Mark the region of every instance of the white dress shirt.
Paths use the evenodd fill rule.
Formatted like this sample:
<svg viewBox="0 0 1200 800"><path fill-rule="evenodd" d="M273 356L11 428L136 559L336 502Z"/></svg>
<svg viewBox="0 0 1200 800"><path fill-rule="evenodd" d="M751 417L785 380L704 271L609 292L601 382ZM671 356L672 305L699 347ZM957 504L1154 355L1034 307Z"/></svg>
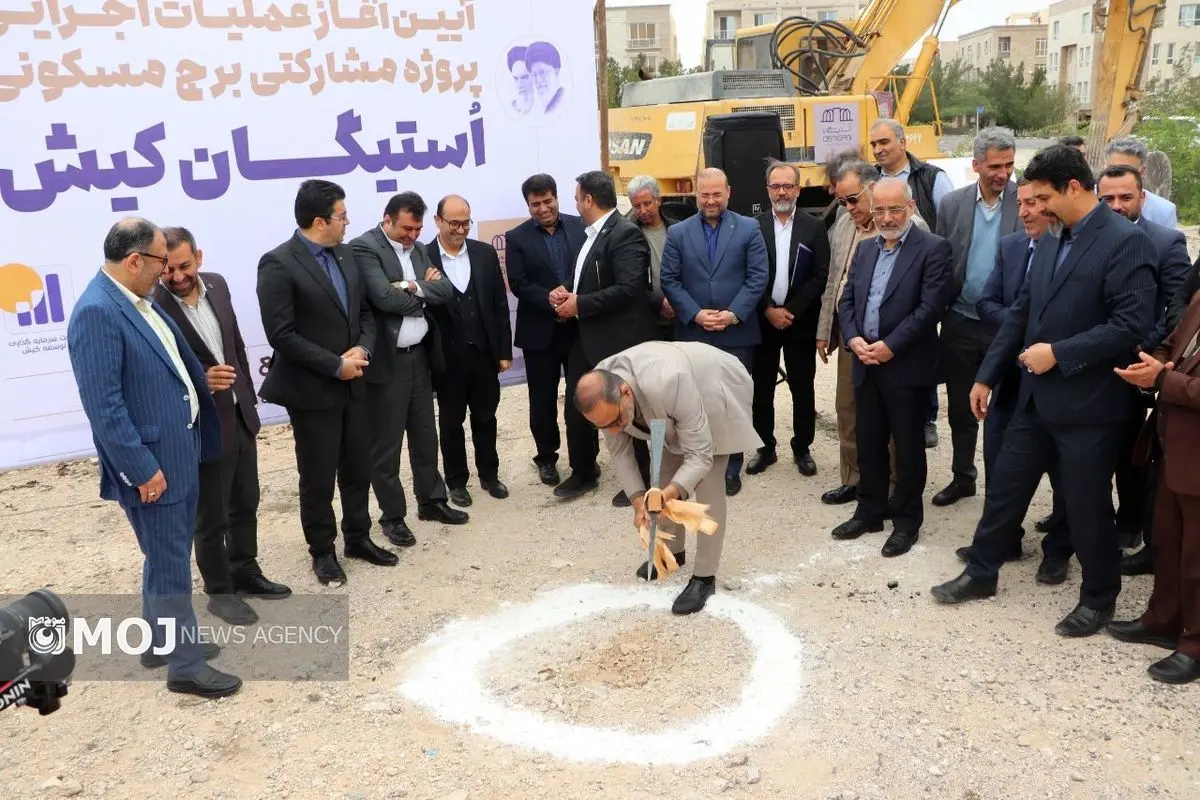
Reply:
<svg viewBox="0 0 1200 800"><path fill-rule="evenodd" d="M179 377L187 388L188 394L183 398L189 403L191 414L191 422L189 429L197 420L199 409L199 401L197 391L183 361L177 342L171 329L157 311L152 308L149 299L138 296L105 270L104 274L108 276L134 306L154 332L167 353Z"/></svg>
<svg viewBox="0 0 1200 800"><path fill-rule="evenodd" d="M586 238L577 258L572 293L578 293L579 282L583 273L583 266L589 255L596 238L610 216L616 212L615 207L605 214L585 229Z"/></svg>
<svg viewBox="0 0 1200 800"><path fill-rule="evenodd" d="M459 293L466 294L471 281L471 267L468 250L465 243L457 253L450 253L439 236L437 242L442 260L442 271L455 287Z"/></svg>
<svg viewBox="0 0 1200 800"><path fill-rule="evenodd" d="M200 294L194 307L188 301L173 294L172 295L191 324L218 363L232 366L225 358L223 347L223 338L219 321L207 295L207 288L202 278L197 278ZM230 392L235 404L237 403L236 393Z"/></svg>
<svg viewBox="0 0 1200 800"><path fill-rule="evenodd" d="M404 316L402 320L396 343L397 348L407 348L419 344L425 337L428 332L428 323L423 314L418 316ZM412 247L406 248L400 243L385 237L398 256L401 266L404 280L416 282L417 278L412 262ZM419 288L415 291L418 297L423 297Z"/></svg>
<svg viewBox="0 0 1200 800"><path fill-rule="evenodd" d="M785 222L780 222L778 215L773 215L773 219L775 235L776 269L771 294L772 303L778 307L784 304L791 275L790 266L790 245L794 219L796 211L794 210Z"/></svg>

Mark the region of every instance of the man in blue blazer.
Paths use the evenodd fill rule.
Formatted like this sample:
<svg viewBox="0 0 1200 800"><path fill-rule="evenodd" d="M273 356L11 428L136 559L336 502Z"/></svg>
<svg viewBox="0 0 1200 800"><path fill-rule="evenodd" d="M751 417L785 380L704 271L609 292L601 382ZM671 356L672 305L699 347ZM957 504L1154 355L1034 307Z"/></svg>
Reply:
<svg viewBox="0 0 1200 800"><path fill-rule="evenodd" d="M769 270L766 245L757 220L728 210L730 189L725 172L715 168L705 168L697 174L696 196L699 213L669 228L662 258L660 284L676 314L676 340L705 342L737 357L751 374L754 349L761 341L757 306L768 286ZM740 491L743 454L731 454L726 471L726 493L731 496Z"/></svg>
<svg viewBox="0 0 1200 800"><path fill-rule="evenodd" d="M1155 250L1144 231L1099 202L1091 169L1080 151L1058 144L1039 152L1024 170L1036 200L1064 229L1056 241L1037 248L1028 278L988 352L971 396L977 418L985 418L990 392L1015 360L1023 366L1015 414L1005 433L965 571L958 578L933 588L935 599L948 604L995 595L998 575L1044 473L1057 466L1071 529L1071 541L1083 569L1079 603L1055 628L1061 636L1091 636L1111 620L1121 585L1117 539L1111 497L1111 481L1135 399L1114 371L1130 361L1153 327L1156 290Z"/></svg>
<svg viewBox="0 0 1200 800"><path fill-rule="evenodd" d="M199 464L220 458L222 445L219 415L202 367L175 324L150 299L168 260L165 234L146 220L133 218L116 223L104 241L105 264L79 298L68 325L68 350L84 411L90 423L100 465L100 496L119 503L131 524L145 558L143 570L143 616L154 632L154 646L161 649L173 639L175 646L163 656L148 650L140 659L145 667L168 666L168 690L217 698L239 690L242 680L209 667L205 661L218 653L216 645L200 643L191 598L191 557L199 488ZM159 619L175 619L175 630L168 639Z"/></svg>
<svg viewBox="0 0 1200 800"><path fill-rule="evenodd" d="M918 538L923 521L923 494L927 479L924 426L929 390L938 379L940 350L937 326L944 312L952 274L952 248L947 240L911 224L916 207L910 185L899 177L879 179L869 190L872 213L879 236L859 243L837 310L843 339L854 358L852 373L858 419L857 430L860 476L857 508L852 518L834 529L832 536L838 539L855 539L866 533L881 531L889 509L894 528L881 551L886 558L907 553ZM890 504L888 498L890 470L888 440L894 441L897 485Z"/></svg>

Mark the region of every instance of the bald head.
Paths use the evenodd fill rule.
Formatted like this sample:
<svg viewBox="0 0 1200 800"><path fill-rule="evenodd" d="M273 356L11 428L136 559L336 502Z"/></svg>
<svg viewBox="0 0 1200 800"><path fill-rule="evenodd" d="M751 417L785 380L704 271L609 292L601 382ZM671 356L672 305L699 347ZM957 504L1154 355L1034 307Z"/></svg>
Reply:
<svg viewBox="0 0 1200 800"><path fill-rule="evenodd" d="M727 208L731 192L726 174L720 169L711 167L700 170L697 175L696 186L696 195L697 205L704 219L714 225Z"/></svg>
<svg viewBox="0 0 1200 800"><path fill-rule="evenodd" d="M115 223L106 235L103 246L105 263L105 271L139 296L146 297L150 296L167 263L167 247L164 233L154 224L143 218L131 217Z"/></svg>
<svg viewBox="0 0 1200 800"><path fill-rule="evenodd" d="M444 197L438 203L435 214L435 220L439 233L439 239L448 252L458 253L464 245L470 231L471 223L471 215L469 203L459 195L452 194Z"/></svg>
<svg viewBox="0 0 1200 800"><path fill-rule="evenodd" d="M595 428L617 432L623 429L632 418L634 405L632 391L623 379L614 373L603 369L597 369L584 374L577 384L574 396L575 405Z"/></svg>

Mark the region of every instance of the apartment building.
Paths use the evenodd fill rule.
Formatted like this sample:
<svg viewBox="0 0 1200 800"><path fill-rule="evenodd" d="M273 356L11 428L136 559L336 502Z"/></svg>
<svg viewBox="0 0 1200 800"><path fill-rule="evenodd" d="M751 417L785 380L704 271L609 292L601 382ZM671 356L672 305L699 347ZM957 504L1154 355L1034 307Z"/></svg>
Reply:
<svg viewBox="0 0 1200 800"><path fill-rule="evenodd" d="M1048 23L1044 12L1036 12L1029 14L1015 14L1008 17L1003 25L989 26L963 35L957 40L956 57L967 66L969 78L979 78L987 69L989 64L998 59L1011 63L1014 67L1023 64L1026 76L1031 76L1035 69L1047 66L1048 40ZM943 59L947 58L943 49Z"/></svg>
<svg viewBox="0 0 1200 800"><path fill-rule="evenodd" d="M869 0L818 0L814 2L778 2L774 0L707 0L705 39L733 39L737 29L779 22L790 16L802 16L818 20L835 20L848 23L856 18L862 9L869 5Z"/></svg>
<svg viewBox="0 0 1200 800"><path fill-rule="evenodd" d="M616 4L612 2L606 4L606 35L608 55L623 65L632 65L639 55L645 55L647 68L654 72L662 62L678 60L676 35L669 2Z"/></svg>
<svg viewBox="0 0 1200 800"><path fill-rule="evenodd" d="M1091 91L1099 65L1102 31L1094 30L1094 0L1062 0L1051 5L1048 10L1049 42L1047 69L1049 81L1063 87L1074 100L1081 111L1091 111ZM1191 76L1200 75L1200 3L1196 0L1167 0L1165 7L1156 17L1150 40L1150 48L1141 82L1143 89L1152 81L1165 82L1168 87L1178 59L1188 58Z"/></svg>

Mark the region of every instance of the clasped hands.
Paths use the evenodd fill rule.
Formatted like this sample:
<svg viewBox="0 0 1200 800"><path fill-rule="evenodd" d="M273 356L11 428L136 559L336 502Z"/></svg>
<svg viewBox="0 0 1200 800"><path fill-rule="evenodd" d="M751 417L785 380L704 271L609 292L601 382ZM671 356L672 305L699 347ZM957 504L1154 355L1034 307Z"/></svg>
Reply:
<svg viewBox="0 0 1200 800"><path fill-rule="evenodd" d="M694 321L707 331L722 331L734 324L734 317L733 313L727 310L702 309L695 316Z"/></svg>
<svg viewBox="0 0 1200 800"><path fill-rule="evenodd" d="M1144 390L1150 390L1155 386L1161 373L1165 370L1171 370L1175 368L1173 362L1163 363L1144 351L1138 352L1139 362L1132 364L1125 368L1114 368L1114 372L1126 382Z"/></svg>
<svg viewBox="0 0 1200 800"><path fill-rule="evenodd" d="M363 369L369 364L366 352L360 345L351 348L341 356L342 362L338 377L342 380L350 380L363 376Z"/></svg>
<svg viewBox="0 0 1200 800"><path fill-rule="evenodd" d="M669 484L664 489L650 488L642 496L633 498L631 502L634 513L634 528L638 529L649 524L649 513L657 513L663 511L669 501L680 499L680 490L675 484Z"/></svg>
<svg viewBox="0 0 1200 800"><path fill-rule="evenodd" d="M882 339L868 344L863 337L855 337L846 344L864 365L881 365L893 359L895 354Z"/></svg>
<svg viewBox="0 0 1200 800"><path fill-rule="evenodd" d="M568 319L578 316L577 295L560 285L554 288L548 296L549 304L560 319Z"/></svg>

